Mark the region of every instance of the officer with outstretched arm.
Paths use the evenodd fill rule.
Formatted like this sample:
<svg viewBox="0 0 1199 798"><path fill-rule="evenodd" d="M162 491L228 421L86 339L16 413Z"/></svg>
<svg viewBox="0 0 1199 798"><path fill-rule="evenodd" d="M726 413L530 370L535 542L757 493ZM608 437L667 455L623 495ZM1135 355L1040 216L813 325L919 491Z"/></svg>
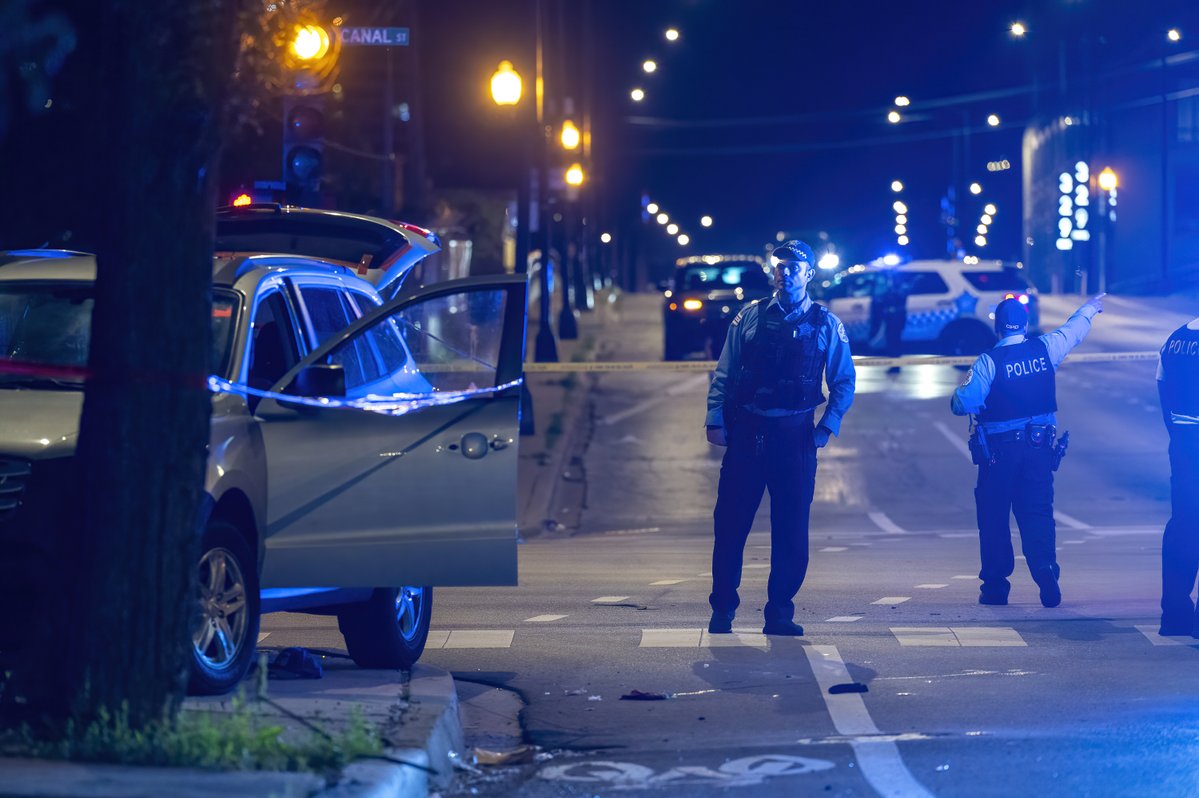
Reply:
<svg viewBox="0 0 1199 798"><path fill-rule="evenodd" d="M771 257L776 289L774 296L747 305L733 320L710 386L706 424L709 443L728 447L721 468L714 517L710 634L729 633L738 606L744 547L765 489L769 488L771 505L771 562L763 624L764 634L801 636L804 628L795 622L793 600L803 582L808 564L809 511L813 499L818 450L840 431L841 420L853 402L855 371L844 326L834 315L808 297L807 287L815 272L815 257L806 242L790 241L775 249ZM822 388L828 382L829 402L816 425L815 410L826 401Z"/></svg>
<svg viewBox="0 0 1199 798"><path fill-rule="evenodd" d="M1169 433L1169 457L1171 469L1171 516L1165 528L1162 543L1162 586L1160 635L1186 635L1199 638L1199 617L1191 597L1199 571L1199 318L1175 331L1160 350L1157 378L1164 423Z"/></svg>
<svg viewBox="0 0 1199 798"><path fill-rule="evenodd" d="M980 604L1007 605L1014 562L1009 520L1014 510L1021 537L1022 551L1044 607L1056 607L1061 601L1053 508L1053 475L1064 449L1066 437L1055 445L1057 409L1055 372L1066 357L1090 333L1092 317L1103 311L1101 293L1077 309L1063 326L1043 336L1027 338L1028 309L1014 297L1003 300L995 309L995 330L1000 339L994 349L980 355L950 400L953 414L978 416L970 447L979 470L975 498L980 540Z"/></svg>

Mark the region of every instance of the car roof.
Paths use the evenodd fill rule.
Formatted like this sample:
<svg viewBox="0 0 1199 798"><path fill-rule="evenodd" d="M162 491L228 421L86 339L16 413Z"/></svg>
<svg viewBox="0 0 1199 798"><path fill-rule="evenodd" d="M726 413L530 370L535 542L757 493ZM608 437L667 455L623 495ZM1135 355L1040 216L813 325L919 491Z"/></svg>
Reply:
<svg viewBox="0 0 1199 798"><path fill-rule="evenodd" d="M76 282L93 282L96 278L96 263L94 254L62 250L33 249L25 250L0 251L0 282L58 280ZM262 277L269 273L285 273L297 275L345 277L369 286L343 264L303 256L268 254L253 254L228 257L213 257L213 285L219 287L231 287L247 277Z"/></svg>

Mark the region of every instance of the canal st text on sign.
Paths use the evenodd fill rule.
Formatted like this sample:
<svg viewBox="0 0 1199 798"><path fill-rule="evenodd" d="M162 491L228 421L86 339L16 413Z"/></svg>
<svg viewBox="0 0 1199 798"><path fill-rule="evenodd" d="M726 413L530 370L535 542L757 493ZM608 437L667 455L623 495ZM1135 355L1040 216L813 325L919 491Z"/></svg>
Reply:
<svg viewBox="0 0 1199 798"><path fill-rule="evenodd" d="M342 46L409 46L409 28L403 27L343 27L338 30Z"/></svg>

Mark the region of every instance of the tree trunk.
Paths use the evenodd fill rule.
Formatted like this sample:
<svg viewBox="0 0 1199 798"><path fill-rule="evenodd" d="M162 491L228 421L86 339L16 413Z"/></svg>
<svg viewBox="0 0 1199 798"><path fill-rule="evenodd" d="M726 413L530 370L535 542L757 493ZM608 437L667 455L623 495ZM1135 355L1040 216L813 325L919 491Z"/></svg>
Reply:
<svg viewBox="0 0 1199 798"><path fill-rule="evenodd" d="M89 366L77 454L74 488L62 486L70 501L70 520L54 531L54 582L38 609L33 643L18 662L5 699L20 698L52 727L69 718L87 722L100 710L125 711L134 727L172 715L182 698L195 604L194 584L210 407L205 377L209 372L211 285L216 177L224 107L236 63L240 0L168 3L118 2L72 4L71 17L81 38L101 37L94 53L91 126L79 131L79 147L94 148L92 166L79 175L74 189L93 200L96 226L97 278Z"/></svg>

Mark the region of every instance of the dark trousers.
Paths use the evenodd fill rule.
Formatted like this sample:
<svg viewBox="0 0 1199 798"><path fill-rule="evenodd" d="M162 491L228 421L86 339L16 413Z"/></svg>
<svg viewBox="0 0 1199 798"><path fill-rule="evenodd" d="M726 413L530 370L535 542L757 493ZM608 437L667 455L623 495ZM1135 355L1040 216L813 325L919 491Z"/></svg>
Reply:
<svg viewBox="0 0 1199 798"><path fill-rule="evenodd" d="M714 613L734 613L739 604L738 590L742 571L744 547L765 489L770 489L771 560L764 620L791 620L794 613L793 599L803 582L808 564L809 513L814 493L816 462L812 413L772 418L743 413L729 419L728 446L722 464L714 516L715 538L712 562L713 586L709 600Z"/></svg>
<svg viewBox="0 0 1199 798"><path fill-rule="evenodd" d="M1051 569L1055 579L1060 570L1056 560L1056 533L1053 512L1053 495L1052 446L1047 442L1037 448L1022 440L991 440L990 446L995 462L980 465L975 496L980 542L982 592L988 595L1006 598L1010 587L1008 580L1015 568L1009 520L1013 510L1020 530L1022 552L1033 576L1044 569Z"/></svg>
<svg viewBox="0 0 1199 798"><path fill-rule="evenodd" d="M1199 622L1191 596L1199 570L1199 428L1175 427L1171 435L1169 454L1171 469L1171 485L1172 515L1165 528L1162 546L1162 625L1186 631L1199 628Z"/></svg>

